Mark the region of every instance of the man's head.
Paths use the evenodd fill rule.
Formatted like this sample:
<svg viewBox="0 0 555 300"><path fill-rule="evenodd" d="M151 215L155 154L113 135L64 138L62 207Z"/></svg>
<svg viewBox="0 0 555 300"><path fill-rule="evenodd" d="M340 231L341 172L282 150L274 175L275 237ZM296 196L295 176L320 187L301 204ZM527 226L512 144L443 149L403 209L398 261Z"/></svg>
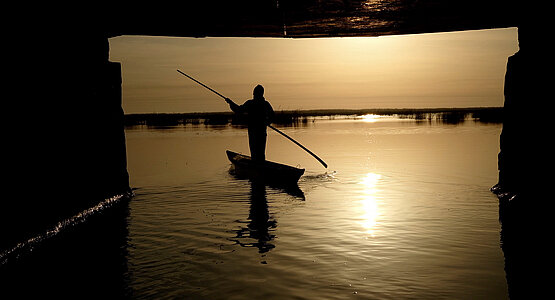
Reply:
<svg viewBox="0 0 555 300"><path fill-rule="evenodd" d="M253 92L253 96L255 99L259 98L263 98L264 93L264 89L262 85L258 85L254 88Z"/></svg>

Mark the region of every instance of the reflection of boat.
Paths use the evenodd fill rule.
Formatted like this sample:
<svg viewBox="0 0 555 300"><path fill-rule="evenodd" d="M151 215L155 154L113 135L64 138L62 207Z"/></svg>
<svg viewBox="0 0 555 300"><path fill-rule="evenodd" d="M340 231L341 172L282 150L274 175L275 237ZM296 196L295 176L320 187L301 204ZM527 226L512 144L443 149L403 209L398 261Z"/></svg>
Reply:
<svg viewBox="0 0 555 300"><path fill-rule="evenodd" d="M300 188L297 183L286 183L286 184L278 182L268 182L270 181L262 182L257 178L253 176L248 176L248 174L243 174L247 172L242 170L238 170L235 166L232 166L229 171L229 174L235 177L236 179L245 180L245 179L251 181L251 183L261 183L268 187L282 191L292 196L305 200L305 196L303 191Z"/></svg>
<svg viewBox="0 0 555 300"><path fill-rule="evenodd" d="M260 162L255 162L248 156L240 154L227 150L226 152L229 159L233 164L235 168L235 172L239 175L247 177L254 180L260 180L269 183L273 183L283 185L296 185L298 180L304 173L305 169L301 169L286 165L268 161Z"/></svg>

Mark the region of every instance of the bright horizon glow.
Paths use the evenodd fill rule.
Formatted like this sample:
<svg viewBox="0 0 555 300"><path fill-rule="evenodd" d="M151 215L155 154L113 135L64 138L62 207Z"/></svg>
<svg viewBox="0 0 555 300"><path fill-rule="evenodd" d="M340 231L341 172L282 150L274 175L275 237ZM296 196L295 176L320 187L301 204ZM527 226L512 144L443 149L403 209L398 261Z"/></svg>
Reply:
<svg viewBox="0 0 555 300"><path fill-rule="evenodd" d="M375 37L296 39L272 38L185 38L125 36L110 39L110 60L122 62L123 86L123 106L125 113L202 112L228 111L228 107L223 100L175 71L180 69L228 97L240 103L252 97L252 88L258 84L264 85L267 98L276 110L394 108L503 106L503 83L507 58L518 50L516 28L503 29Z"/></svg>
<svg viewBox="0 0 555 300"><path fill-rule="evenodd" d="M366 123L373 123L377 122L384 117L384 116L372 114L367 114L362 116L361 115L361 120Z"/></svg>

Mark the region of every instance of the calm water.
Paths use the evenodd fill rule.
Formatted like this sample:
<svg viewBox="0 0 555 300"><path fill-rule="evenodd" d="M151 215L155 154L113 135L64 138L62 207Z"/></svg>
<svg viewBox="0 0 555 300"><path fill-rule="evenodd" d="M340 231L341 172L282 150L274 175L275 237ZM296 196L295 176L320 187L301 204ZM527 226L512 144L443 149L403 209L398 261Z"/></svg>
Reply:
<svg viewBox="0 0 555 300"><path fill-rule="evenodd" d="M276 133L269 132L267 159L305 168L306 172L299 182L300 194L260 185L234 177L225 153L226 149L248 153L247 131L239 127L192 125L168 128L130 128L126 130L129 173L136 195L129 204L126 281L135 298L282 299L507 299L503 253L500 247L499 200L488 190L497 180L497 154L501 125L486 125L469 121L456 125L372 117L364 119L315 120L302 127L279 128L319 155L330 166L326 170L308 154Z"/></svg>

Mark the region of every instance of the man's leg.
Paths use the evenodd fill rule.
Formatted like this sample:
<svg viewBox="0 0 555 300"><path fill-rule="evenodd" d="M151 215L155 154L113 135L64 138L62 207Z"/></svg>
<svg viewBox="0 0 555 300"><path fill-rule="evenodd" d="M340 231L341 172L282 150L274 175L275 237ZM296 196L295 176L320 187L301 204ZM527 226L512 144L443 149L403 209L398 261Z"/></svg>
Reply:
<svg viewBox="0 0 555 300"><path fill-rule="evenodd" d="M249 146L251 154L251 158L256 161L264 161L265 159L266 136L266 135L267 134L249 134Z"/></svg>

